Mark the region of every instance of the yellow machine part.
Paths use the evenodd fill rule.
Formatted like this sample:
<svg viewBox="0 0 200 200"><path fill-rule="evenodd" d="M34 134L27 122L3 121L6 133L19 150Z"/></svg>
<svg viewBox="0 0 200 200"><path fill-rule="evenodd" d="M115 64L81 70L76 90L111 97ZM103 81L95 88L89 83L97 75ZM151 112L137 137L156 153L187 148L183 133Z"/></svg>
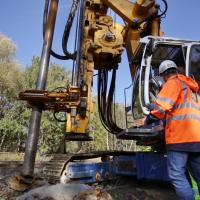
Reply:
<svg viewBox="0 0 200 200"><path fill-rule="evenodd" d="M76 116L72 116L69 112L67 115L66 130L67 133L80 134L88 133L90 116L92 109L92 89L93 73L94 69L99 70L106 69L104 70L116 69L121 61L121 57L124 46L129 58L131 76L134 77L137 68L131 63L139 45L139 39L145 35L152 35L156 36L160 35L160 20L155 18L151 20L151 17L157 15L158 11L158 8L154 0L138 0L134 3L127 0L87 0L84 15L85 20L84 23L84 37L82 41L83 54L82 56L81 65L83 65L83 69L82 76L85 83L88 87L87 102L86 114L85 117L80 116L78 112ZM124 20L125 25L117 24L107 13L108 8L110 8Z"/></svg>

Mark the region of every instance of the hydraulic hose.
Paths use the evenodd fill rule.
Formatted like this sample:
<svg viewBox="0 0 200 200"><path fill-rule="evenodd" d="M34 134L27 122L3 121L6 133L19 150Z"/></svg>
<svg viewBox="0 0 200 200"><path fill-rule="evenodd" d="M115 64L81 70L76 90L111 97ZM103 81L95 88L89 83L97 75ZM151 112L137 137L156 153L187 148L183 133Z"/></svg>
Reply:
<svg viewBox="0 0 200 200"><path fill-rule="evenodd" d="M108 98L107 95L108 75L108 71L104 70L99 70L98 75L98 107L100 119L105 129L111 133L116 134L117 134L123 130L119 127L117 125L113 119L113 100L115 88L116 72L116 70L113 70L110 86L110 88L108 94Z"/></svg>
<svg viewBox="0 0 200 200"><path fill-rule="evenodd" d="M72 4L70 12L68 18L67 23L66 23L63 35L62 42L62 48L65 55L70 59L75 60L76 58L76 52L72 53L69 53L68 49L67 51L67 45L69 37L70 32L74 18L77 8L79 1L80 0L73 0L73 4Z"/></svg>
<svg viewBox="0 0 200 200"><path fill-rule="evenodd" d="M65 55L61 55L56 53L51 49L51 55L58 59L65 60L71 59L74 60L76 59L76 52L72 53L69 53L68 49L67 51L67 44L71 28L74 18L77 8L79 0L74 0L72 5L71 8L65 28L62 39L62 45L63 51ZM43 39L44 37L46 24L47 16L48 18L49 8L49 0L45 0L45 3L43 17Z"/></svg>
<svg viewBox="0 0 200 200"><path fill-rule="evenodd" d="M160 18L165 15L168 9L168 5L166 0L162 0L165 6L165 7L164 11L160 14L156 16L156 18Z"/></svg>

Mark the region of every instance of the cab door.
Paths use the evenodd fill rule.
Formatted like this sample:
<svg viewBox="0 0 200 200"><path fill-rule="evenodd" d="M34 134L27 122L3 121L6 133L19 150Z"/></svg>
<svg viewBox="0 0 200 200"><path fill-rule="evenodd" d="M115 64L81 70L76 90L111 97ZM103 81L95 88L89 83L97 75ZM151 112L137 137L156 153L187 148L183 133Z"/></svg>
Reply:
<svg viewBox="0 0 200 200"><path fill-rule="evenodd" d="M186 74L194 79L195 79L195 80L199 85L200 87L200 43L193 43L188 46L187 59Z"/></svg>
<svg viewBox="0 0 200 200"><path fill-rule="evenodd" d="M185 73L185 66L186 66L184 49L183 47L184 43L175 43L172 41L171 43L167 42L166 43L162 42L157 42L151 54L144 54L141 65L140 73L139 88L139 93L140 103L142 110L145 115L149 115L149 110L148 108L149 104L150 104L155 101L157 95L161 88L163 83L164 83L163 79L159 75L159 67L161 63L162 62L166 60L171 60L175 62L179 69L179 67L180 67L184 69L184 75Z"/></svg>

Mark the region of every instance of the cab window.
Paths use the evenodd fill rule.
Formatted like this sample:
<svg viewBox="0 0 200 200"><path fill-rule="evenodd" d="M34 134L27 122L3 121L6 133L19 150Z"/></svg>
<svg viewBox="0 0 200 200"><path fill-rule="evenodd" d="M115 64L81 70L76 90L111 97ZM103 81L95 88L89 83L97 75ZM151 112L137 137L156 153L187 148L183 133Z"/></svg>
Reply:
<svg viewBox="0 0 200 200"><path fill-rule="evenodd" d="M194 78L198 83L200 86L200 45L193 45L191 48L190 53L190 57L189 72L190 76Z"/></svg>

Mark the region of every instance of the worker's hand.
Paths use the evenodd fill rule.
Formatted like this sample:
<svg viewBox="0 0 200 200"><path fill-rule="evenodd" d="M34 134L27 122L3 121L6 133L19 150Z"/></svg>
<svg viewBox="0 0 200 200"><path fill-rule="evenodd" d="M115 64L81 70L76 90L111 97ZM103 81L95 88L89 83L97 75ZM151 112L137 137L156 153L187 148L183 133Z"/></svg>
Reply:
<svg viewBox="0 0 200 200"><path fill-rule="evenodd" d="M158 119L158 118L155 117L151 114L149 114L146 118L144 125L145 124L146 125L151 124L159 120Z"/></svg>
<svg viewBox="0 0 200 200"><path fill-rule="evenodd" d="M146 121L147 116L145 116L140 120L142 120L142 124L145 126L146 124L147 126Z"/></svg>
<svg viewBox="0 0 200 200"><path fill-rule="evenodd" d="M146 120L146 116L144 117L139 119L135 119L134 121L134 125L138 127L139 126L144 126L145 120Z"/></svg>

